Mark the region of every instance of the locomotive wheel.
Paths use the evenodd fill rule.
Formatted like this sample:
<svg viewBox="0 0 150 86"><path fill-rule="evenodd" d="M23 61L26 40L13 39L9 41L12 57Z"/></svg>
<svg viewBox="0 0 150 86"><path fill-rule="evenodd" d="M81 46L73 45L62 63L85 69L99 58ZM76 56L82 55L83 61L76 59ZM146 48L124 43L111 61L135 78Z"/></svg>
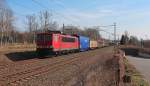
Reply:
<svg viewBox="0 0 150 86"><path fill-rule="evenodd" d="M55 57L59 56L59 52L55 52L55 56L54 54Z"/></svg>
<svg viewBox="0 0 150 86"><path fill-rule="evenodd" d="M61 52L62 51L58 52L59 56L63 55L62 54Z"/></svg>

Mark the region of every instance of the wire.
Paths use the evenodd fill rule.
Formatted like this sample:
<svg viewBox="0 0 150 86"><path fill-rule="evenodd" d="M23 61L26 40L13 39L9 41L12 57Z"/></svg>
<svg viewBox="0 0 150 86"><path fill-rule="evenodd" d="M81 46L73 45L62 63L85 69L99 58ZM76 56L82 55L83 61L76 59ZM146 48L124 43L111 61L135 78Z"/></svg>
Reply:
<svg viewBox="0 0 150 86"><path fill-rule="evenodd" d="M60 6L61 7L66 8L62 3L60 0L59 1L57 0L51 0ZM50 0L48 0L48 1L49 1Z"/></svg>
<svg viewBox="0 0 150 86"><path fill-rule="evenodd" d="M114 35L114 33L109 32L105 30L100 29L99 31L102 31L108 34Z"/></svg>
<svg viewBox="0 0 150 86"><path fill-rule="evenodd" d="M53 1L57 4L65 9L67 8L63 5L59 3L61 3L61 1L59 0L60 1L56 0L51 0ZM59 13L61 16L63 15ZM62 16L66 18L64 15ZM58 15L58 12L54 12L57 13ZM67 18L68 18L68 17L67 16ZM70 19L69 18L69 20L70 20Z"/></svg>
<svg viewBox="0 0 150 86"><path fill-rule="evenodd" d="M14 4L20 7L22 7L27 10L29 10L29 9L33 11L36 11L25 6L14 1L13 2Z"/></svg>
<svg viewBox="0 0 150 86"><path fill-rule="evenodd" d="M47 7L35 0L32 0L33 2L45 9L47 9L51 11L57 15L63 17L64 19L68 19L69 20L73 23L79 26L81 25L79 25L74 21L60 13L48 8L49 7Z"/></svg>
<svg viewBox="0 0 150 86"><path fill-rule="evenodd" d="M65 9L67 8L62 4L60 3L63 3L59 0L51 0L54 2ZM66 17L63 15L65 18L66 19L67 18L68 20L68 17ZM72 22L76 24L76 22L75 22L71 20ZM57 13L58 15L58 12L54 12ZM77 24L79 27L80 25ZM60 15L62 16L61 13ZM50 0L48 0L48 1L49 1ZM72 14L72 16L73 16L73 15ZM69 20L70 20L70 19L69 18Z"/></svg>
<svg viewBox="0 0 150 86"><path fill-rule="evenodd" d="M48 8L37 1L36 0L32 0L33 2L37 4L43 8Z"/></svg>
<svg viewBox="0 0 150 86"><path fill-rule="evenodd" d="M18 12L13 11L14 13L20 16L25 17L28 15L18 13Z"/></svg>
<svg viewBox="0 0 150 86"><path fill-rule="evenodd" d="M18 12L13 11L14 13L20 16L24 16L25 18L26 15L18 13ZM8 10L5 8L0 8L0 10Z"/></svg>

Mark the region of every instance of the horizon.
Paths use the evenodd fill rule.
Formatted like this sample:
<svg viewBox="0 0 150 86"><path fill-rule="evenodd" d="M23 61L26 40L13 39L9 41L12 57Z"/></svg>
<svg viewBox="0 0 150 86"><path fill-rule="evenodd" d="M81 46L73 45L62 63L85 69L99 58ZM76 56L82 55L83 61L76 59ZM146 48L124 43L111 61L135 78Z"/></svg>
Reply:
<svg viewBox="0 0 150 86"><path fill-rule="evenodd" d="M20 31L24 31L25 29L24 23L25 19L25 15L37 14L41 11L43 10L47 10L52 13L53 20L57 22L61 27L64 22L65 25L69 25L80 26L81 28L86 27L100 26L111 25L115 22L117 23L117 34L121 35L125 32L123 31L128 31L130 35L137 36L138 38L149 39L150 37L149 31L150 32L149 26L150 28L148 16L149 18L150 16L150 12L148 11L150 7L149 5L150 1L144 0L138 0L134 1L128 0L121 0L123 1L117 0L111 0L107 1L93 0L94 1L88 0L78 0L74 1L62 0L45 0L41 1L35 0L6 0L7 5L11 8L13 12L16 19L15 21L17 26L18 28L19 26ZM107 31L109 32L113 32L113 28L112 30L110 26ZM108 38L108 35L102 32L101 33L103 36ZM33 1L35 1L41 4L38 4ZM108 29L106 28L101 28L104 29Z"/></svg>

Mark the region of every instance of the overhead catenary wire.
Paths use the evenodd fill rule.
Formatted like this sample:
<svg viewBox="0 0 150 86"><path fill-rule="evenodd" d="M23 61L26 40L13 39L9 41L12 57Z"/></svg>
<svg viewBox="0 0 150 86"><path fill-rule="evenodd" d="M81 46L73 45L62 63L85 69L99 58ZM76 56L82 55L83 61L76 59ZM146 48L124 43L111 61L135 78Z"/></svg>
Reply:
<svg viewBox="0 0 150 86"><path fill-rule="evenodd" d="M60 0L52 0L53 2L57 4L61 7L65 9L66 9L65 5L63 4L62 3ZM75 22L73 20L73 24L74 23L79 26L81 25L79 25ZM49 1L51 0L47 0ZM73 16L72 14L71 16ZM68 9L68 8L67 7L67 9ZM77 17L77 16L76 15L76 17ZM66 17L65 18L66 20ZM67 16L67 18L68 18L68 17ZM70 20L70 19L69 18L69 20ZM72 21L72 20L71 19L71 21Z"/></svg>
<svg viewBox="0 0 150 86"><path fill-rule="evenodd" d="M47 9L59 16L63 18L64 19L66 19L79 26L76 22L69 18L60 13L48 8L48 7L42 4L35 0L32 0L32 2L36 4L42 8ZM35 11L19 3L15 2L12 3L14 4L25 9ZM26 17L28 15L17 13L19 12L13 11L14 13L20 16Z"/></svg>
<svg viewBox="0 0 150 86"><path fill-rule="evenodd" d="M24 5L14 1L12 3L16 5L17 6L21 7L27 10L36 11Z"/></svg>
<svg viewBox="0 0 150 86"><path fill-rule="evenodd" d="M26 15L19 13L15 11L12 12L20 16L26 17ZM0 10L7 10L7 8L0 8Z"/></svg>
<svg viewBox="0 0 150 86"><path fill-rule="evenodd" d="M47 9L59 16L63 17L63 18L68 20L77 25L77 26L81 26L76 23L78 22L76 22L62 14L53 10L42 4L35 0L32 0L34 3L45 9Z"/></svg>
<svg viewBox="0 0 150 86"><path fill-rule="evenodd" d="M33 0L31 1L37 4L41 7L44 8L48 8L46 6L42 4L35 0Z"/></svg>
<svg viewBox="0 0 150 86"><path fill-rule="evenodd" d="M60 1L57 0L52 0L53 2L57 4L61 7L65 9L67 8L62 4L63 3L59 0Z"/></svg>

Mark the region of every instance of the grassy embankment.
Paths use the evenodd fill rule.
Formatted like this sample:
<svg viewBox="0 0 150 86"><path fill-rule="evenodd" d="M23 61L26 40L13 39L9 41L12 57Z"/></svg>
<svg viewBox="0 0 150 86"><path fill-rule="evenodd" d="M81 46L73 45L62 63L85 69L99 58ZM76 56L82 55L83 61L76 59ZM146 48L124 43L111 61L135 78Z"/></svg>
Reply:
<svg viewBox="0 0 150 86"><path fill-rule="evenodd" d="M128 60L125 58L124 58L125 72L127 75L131 76L131 81L130 85L133 86L149 86L147 82L143 79L143 76L139 73L141 72L138 72L134 66L130 64Z"/></svg>

